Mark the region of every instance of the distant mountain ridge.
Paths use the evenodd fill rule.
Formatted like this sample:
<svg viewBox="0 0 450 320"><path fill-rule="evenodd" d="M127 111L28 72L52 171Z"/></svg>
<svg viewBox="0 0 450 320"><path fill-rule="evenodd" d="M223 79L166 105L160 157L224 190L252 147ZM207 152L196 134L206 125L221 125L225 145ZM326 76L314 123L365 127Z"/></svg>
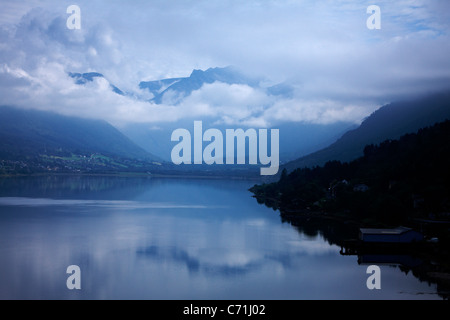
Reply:
<svg viewBox="0 0 450 320"><path fill-rule="evenodd" d="M260 79L250 77L245 75L232 66L221 68L210 68L204 71L202 70L193 70L189 77L171 78L152 81L141 81L138 88L147 90L155 96L150 101L162 105L164 96L170 92L172 92L175 97L175 103L179 103L184 98L190 95L193 91L198 90L205 84L211 84L215 82L219 82L229 84L234 84L247 85L254 88L260 88ZM270 95L282 95L291 96L293 90L288 84L278 84L277 85L263 89Z"/></svg>
<svg viewBox="0 0 450 320"><path fill-rule="evenodd" d="M293 94L293 87L286 83L281 83L265 88L260 86L261 79L246 76L234 67L229 66L222 68L218 67L205 70L200 70L194 69L191 74L187 77L170 78L148 81L141 81L139 84L139 89L149 91L154 97L147 101L157 104L162 104L165 96L168 97L170 103L175 105L179 103L193 92L200 89L206 84L211 84L217 82L225 83L230 85L235 84L245 85L265 91L268 95L277 96L282 96L287 98L291 98ZM125 92L107 80L103 74L98 72L91 72L81 73L69 72L68 75L75 80L76 85L84 85L95 80L97 78L102 78L109 82L111 90L117 94L124 96L129 95L135 96L134 94Z"/></svg>
<svg viewBox="0 0 450 320"><path fill-rule="evenodd" d="M281 160L289 171L299 167L310 167L323 164L330 160L349 161L361 156L364 148L368 144L376 144L388 139L395 139L406 133L414 132L419 129L450 118L450 92L444 92L408 101L394 102L384 106L365 119L359 127L342 134L350 127L349 123L341 123L326 126L283 123L279 129L285 133L280 142ZM234 67L210 68L206 70L195 70L187 77L170 78L151 81L143 81L139 83L139 88L154 95L149 101L156 104L166 103L176 105L195 91L201 89L204 85L219 82L232 85L233 84L245 85L265 92L266 94L283 98L292 98L294 89L288 84L282 83L269 87L261 87L261 79L246 76ZM160 125L158 130L149 129L146 125L134 125L123 128L123 132L142 148L153 154L168 161L170 157L171 146L170 141L170 135L174 128L168 126ZM82 85L104 76L96 71L88 73L71 73L70 76L75 79L75 83ZM119 94L126 94L116 87L110 84L113 91Z"/></svg>
<svg viewBox="0 0 450 320"><path fill-rule="evenodd" d="M183 98L189 96L193 91L198 90L205 84L210 84L217 81L229 84L245 84L253 86L257 86L257 81L249 78L243 75L230 66L225 68L210 68L205 71L199 70L194 70L189 77L173 78L151 81L144 81L139 84L139 89L146 89L155 96L150 100L157 104L163 103L164 95L171 91L177 94L178 102Z"/></svg>
<svg viewBox="0 0 450 320"><path fill-rule="evenodd" d="M294 87L284 82L269 86L264 84L264 79L246 75L234 66L210 68L206 70L193 70L189 76L154 80L150 81L141 81L138 86L142 91L150 93L153 97L148 101L148 94L124 92L110 83L111 89L118 94L129 96L135 99L156 104L166 104L177 105L194 92L209 84L219 83L248 86L275 98L286 99L292 99L294 95ZM333 142L353 125L349 122L342 122L324 125L320 124L305 123L299 124L291 122L283 123L276 127L283 133L280 139L280 161L284 163L290 161L326 146ZM122 132L128 136L135 143L148 152L170 162L172 149L171 136L173 130L182 127L192 127L192 122L179 121L168 123L162 123L150 128L148 124L132 123L121 128ZM93 81L97 78L105 78L101 72L89 72L85 73L68 73L77 85L85 85ZM213 125L221 131L228 129L228 125Z"/></svg>
<svg viewBox="0 0 450 320"><path fill-rule="evenodd" d="M450 91L443 92L425 96L413 100L396 102L383 106L363 121L359 127L346 133L334 143L323 149L288 163L284 166L289 172L297 168L319 166L324 164L329 161L336 160L345 162L353 160L363 155L364 146L371 144L377 144L389 139L396 139L405 134L415 132L420 129L450 119Z"/></svg>

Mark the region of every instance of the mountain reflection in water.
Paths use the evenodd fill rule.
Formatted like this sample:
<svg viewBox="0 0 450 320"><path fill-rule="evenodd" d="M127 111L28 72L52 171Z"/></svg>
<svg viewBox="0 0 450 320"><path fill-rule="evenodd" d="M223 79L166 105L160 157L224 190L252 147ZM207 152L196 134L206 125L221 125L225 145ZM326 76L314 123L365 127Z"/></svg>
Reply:
<svg viewBox="0 0 450 320"><path fill-rule="evenodd" d="M110 177L45 176L0 179L0 260L2 267L0 275L0 299L289 299L439 299L443 297L434 283L422 282L414 269L393 268L389 265L382 265L383 290L368 290L366 286L366 266L355 256L340 255L340 239L350 237L348 226L325 224L316 221L302 222L295 226L282 221L278 213L257 203L248 190L255 182L212 179L167 179ZM81 290L67 290L66 285L68 265L78 265L81 270Z"/></svg>

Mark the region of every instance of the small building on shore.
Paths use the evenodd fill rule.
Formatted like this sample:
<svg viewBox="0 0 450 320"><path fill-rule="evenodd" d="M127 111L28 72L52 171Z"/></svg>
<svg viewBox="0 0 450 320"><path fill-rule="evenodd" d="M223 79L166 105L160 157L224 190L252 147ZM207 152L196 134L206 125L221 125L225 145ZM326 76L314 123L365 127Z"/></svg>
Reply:
<svg viewBox="0 0 450 320"><path fill-rule="evenodd" d="M424 237L421 233L414 230L410 228L404 227L400 227L392 229L377 229L361 228L359 234L359 240L365 243L411 243L418 242L422 241Z"/></svg>

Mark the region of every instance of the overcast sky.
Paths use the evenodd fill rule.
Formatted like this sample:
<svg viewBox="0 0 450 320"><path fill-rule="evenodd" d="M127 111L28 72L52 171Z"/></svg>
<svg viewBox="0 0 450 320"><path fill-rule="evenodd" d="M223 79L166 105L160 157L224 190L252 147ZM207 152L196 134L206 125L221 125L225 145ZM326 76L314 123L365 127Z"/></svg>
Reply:
<svg viewBox="0 0 450 320"><path fill-rule="evenodd" d="M358 122L384 103L412 95L450 87L450 0L355 1L345 0L192 0L64 1L58 0L29 1L1 0L0 7L0 104L56 111L65 114L106 119L114 124L140 122L158 123L188 118L210 117L232 125L267 126L282 121L325 123L340 121ZM276 99L260 90L242 85L213 84L203 87L177 106L154 104L140 100L146 93L137 88L140 81L190 75L191 70L230 66L237 67L249 74L262 77L267 85L286 81L296 89L292 98ZM111 91L107 82L100 79L86 86L76 85L67 72L101 72L111 82L123 90L134 93L136 98L118 96ZM77 4L81 10L81 30L69 30L66 25L68 5ZM381 30L368 30L366 22L370 15L366 11L369 4L381 7Z"/></svg>

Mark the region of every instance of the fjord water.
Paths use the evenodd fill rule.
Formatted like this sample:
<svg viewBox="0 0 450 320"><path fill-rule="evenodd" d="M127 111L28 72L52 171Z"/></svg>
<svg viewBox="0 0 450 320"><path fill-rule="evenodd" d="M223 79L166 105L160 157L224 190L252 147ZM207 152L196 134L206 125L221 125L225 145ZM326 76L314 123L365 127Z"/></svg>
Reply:
<svg viewBox="0 0 450 320"><path fill-rule="evenodd" d="M0 299L279 299L439 299L436 285L421 281L398 265L381 265L381 290L369 290L366 285L368 264L358 263L358 256L344 256L339 253L340 247L329 242L320 231L306 232L280 220L279 213L257 203L248 190L255 182L238 180L95 177L57 177L4 178L0 180ZM81 272L81 290L69 290L65 284L69 275L65 272L69 265L79 265Z"/></svg>

